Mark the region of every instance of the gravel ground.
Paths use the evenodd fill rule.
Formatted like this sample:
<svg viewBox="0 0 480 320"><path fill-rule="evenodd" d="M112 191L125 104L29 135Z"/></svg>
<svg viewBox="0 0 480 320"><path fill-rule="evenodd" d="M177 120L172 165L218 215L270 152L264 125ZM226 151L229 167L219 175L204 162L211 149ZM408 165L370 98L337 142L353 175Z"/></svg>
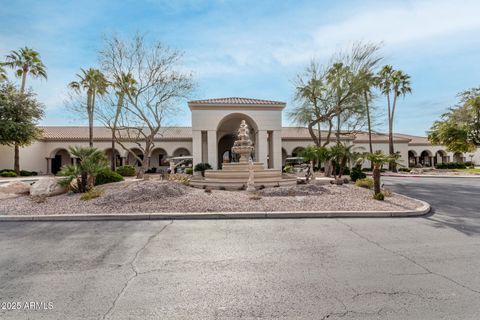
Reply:
<svg viewBox="0 0 480 320"><path fill-rule="evenodd" d="M383 202L372 199L372 191L350 185L337 186L333 185L301 185L290 187L283 187L260 190L256 198L244 191L228 191L214 190L210 193L174 182L149 180L145 181L127 181L100 186L104 191L101 197L86 201L82 201L79 194L65 194L48 198L41 202L36 201L27 196L0 201L0 214L15 214L20 215L39 214L114 213L190 212L235 211L288 211L321 210L360 211L369 210L403 210L414 209L420 206L419 202L411 200L400 195L394 194Z"/></svg>

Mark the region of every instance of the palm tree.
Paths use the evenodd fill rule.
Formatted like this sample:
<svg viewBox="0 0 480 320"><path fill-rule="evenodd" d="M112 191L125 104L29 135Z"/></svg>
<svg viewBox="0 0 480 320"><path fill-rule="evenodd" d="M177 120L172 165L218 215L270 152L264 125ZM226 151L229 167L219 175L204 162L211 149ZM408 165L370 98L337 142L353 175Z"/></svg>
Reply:
<svg viewBox="0 0 480 320"><path fill-rule="evenodd" d="M2 64L0 64L0 82L2 82L8 79L7 78L7 77L5 69L2 66Z"/></svg>
<svg viewBox="0 0 480 320"><path fill-rule="evenodd" d="M117 106L114 117L112 125L112 145L111 166L112 170L116 171L116 160L115 143L118 120L124 105L125 95L132 95L136 92L135 86L136 82L131 73L122 73L119 75L115 75L114 82L110 84L115 90L117 98Z"/></svg>
<svg viewBox="0 0 480 320"><path fill-rule="evenodd" d="M14 70L17 77L21 77L20 93L23 94L25 91L27 75L30 74L35 78L47 78L46 68L41 60L38 52L27 47L24 47L17 51L13 51L8 55L6 57L6 62L2 65L9 67ZM19 146L15 143L14 150L14 169L17 174L21 173L20 172L19 155ZM0 79L2 74L0 71Z"/></svg>
<svg viewBox="0 0 480 320"><path fill-rule="evenodd" d="M38 52L27 47L24 47L17 51L12 51L6 58L6 62L3 64L11 68L15 71L17 77L21 77L21 81L20 92L24 94L26 83L27 75L30 74L35 78L47 78L47 75L45 66L41 60Z"/></svg>
<svg viewBox="0 0 480 320"><path fill-rule="evenodd" d="M389 142L389 151L390 155L394 155L395 153L393 141L393 122L396 108L397 98L400 96L404 96L408 93L411 93L410 76L400 70L395 70L391 65L386 65L378 72L378 85L383 95L387 96L388 120ZM390 162L389 166L391 170L396 171L396 165Z"/></svg>
<svg viewBox="0 0 480 320"><path fill-rule="evenodd" d="M93 123L95 107L95 99L97 95L104 95L106 92L109 84L106 78L100 70L91 68L86 70L81 69L81 74L76 74L80 81L74 81L69 84L70 88L79 93L83 90L86 91L87 97L87 106L86 104L89 126L89 146L93 148Z"/></svg>
<svg viewBox="0 0 480 320"><path fill-rule="evenodd" d="M364 68L359 72L358 76L360 89L362 93L364 102L367 119L368 130L369 152L373 154L372 137L372 127L371 114L370 103L373 99L373 95L372 88L378 85L378 78L374 75L372 71L366 68Z"/></svg>
<svg viewBox="0 0 480 320"><path fill-rule="evenodd" d="M67 165L60 171L59 175L66 176L66 178L61 181L61 184L65 186L70 186L71 182L76 179L77 183L77 191L82 193L91 190L95 184L95 177L103 170L107 167L107 161L103 152L95 148L87 147L89 148L81 147L70 147L69 150L72 155L78 158L77 164L73 165Z"/></svg>
<svg viewBox="0 0 480 320"><path fill-rule="evenodd" d="M374 194L376 195L381 192L381 170L385 164L397 163L395 162L400 158L400 154L398 153L391 155L387 155L382 152L378 150L374 153L367 153L367 159L375 166L372 173L374 182Z"/></svg>

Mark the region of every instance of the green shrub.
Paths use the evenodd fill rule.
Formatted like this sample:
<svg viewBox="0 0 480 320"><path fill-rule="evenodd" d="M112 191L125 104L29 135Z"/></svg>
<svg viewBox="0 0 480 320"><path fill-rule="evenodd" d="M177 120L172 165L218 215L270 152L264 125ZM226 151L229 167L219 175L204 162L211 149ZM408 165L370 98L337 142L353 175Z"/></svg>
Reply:
<svg viewBox="0 0 480 320"><path fill-rule="evenodd" d="M371 189L373 188L374 182L372 178L370 178L366 177L368 178L359 179L355 182L355 186L364 188Z"/></svg>
<svg viewBox="0 0 480 320"><path fill-rule="evenodd" d="M467 167L466 163L460 162L451 162L447 163L437 163L439 164L435 165L435 168L440 169L466 169Z"/></svg>
<svg viewBox="0 0 480 320"><path fill-rule="evenodd" d="M343 170L343 175L350 175L350 169L348 167L344 167ZM340 166L336 166L336 174L339 175L340 170Z"/></svg>
<svg viewBox="0 0 480 320"><path fill-rule="evenodd" d="M10 169L1 169L0 172L0 174L4 172L14 172L14 170Z"/></svg>
<svg viewBox="0 0 480 320"><path fill-rule="evenodd" d="M468 161L463 164L467 165L465 166L469 168L473 168L475 167L475 163L472 161Z"/></svg>
<svg viewBox="0 0 480 320"><path fill-rule="evenodd" d="M109 168L103 170L98 173L95 179L95 185L100 185L115 182L123 181L125 179L118 173L113 171Z"/></svg>
<svg viewBox="0 0 480 320"><path fill-rule="evenodd" d="M1 172L0 175L2 177L17 177L17 174L15 172L11 171L3 171L5 172Z"/></svg>
<svg viewBox="0 0 480 320"><path fill-rule="evenodd" d="M185 170L185 173L191 175L193 174L193 168L189 167L188 166Z"/></svg>
<svg viewBox="0 0 480 320"><path fill-rule="evenodd" d="M282 170L286 173L293 173L293 168L294 170L293 166L289 165L285 165L284 169Z"/></svg>
<svg viewBox="0 0 480 320"><path fill-rule="evenodd" d="M145 171L145 173L156 173L157 169L156 167L153 167Z"/></svg>
<svg viewBox="0 0 480 320"><path fill-rule="evenodd" d="M36 176L39 174L35 171L33 171L21 170L20 172L20 176Z"/></svg>
<svg viewBox="0 0 480 320"><path fill-rule="evenodd" d="M351 180L354 182L360 179L362 179L366 178L366 174L364 173L360 167L354 167L351 172L350 175Z"/></svg>
<svg viewBox="0 0 480 320"><path fill-rule="evenodd" d="M373 170L370 168L364 168L363 167L362 172L370 172Z"/></svg>
<svg viewBox="0 0 480 320"><path fill-rule="evenodd" d="M385 195L381 192L374 194L373 197L375 200L383 201L385 197Z"/></svg>
<svg viewBox="0 0 480 320"><path fill-rule="evenodd" d="M117 173L124 177L136 176L136 168L130 165L126 165L124 166L118 167L116 170Z"/></svg>
<svg viewBox="0 0 480 320"><path fill-rule="evenodd" d="M207 170L212 169L211 165L208 163L199 163L195 165L194 170L194 171L203 173L202 174L203 177L204 175L204 171Z"/></svg>
<svg viewBox="0 0 480 320"><path fill-rule="evenodd" d="M397 170L400 172L405 172L409 173L411 170L411 169L406 167L402 167Z"/></svg>
<svg viewBox="0 0 480 320"><path fill-rule="evenodd" d="M103 194L104 190L99 188L92 188L81 195L80 200L87 201L96 198L100 197Z"/></svg>

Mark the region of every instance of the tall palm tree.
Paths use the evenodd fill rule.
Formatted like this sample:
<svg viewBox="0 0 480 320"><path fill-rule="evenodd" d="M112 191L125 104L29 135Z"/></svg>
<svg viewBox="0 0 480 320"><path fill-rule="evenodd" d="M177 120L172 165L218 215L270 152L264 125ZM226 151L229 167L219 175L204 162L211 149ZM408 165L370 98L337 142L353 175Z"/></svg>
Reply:
<svg viewBox="0 0 480 320"><path fill-rule="evenodd" d="M80 80L71 82L69 85L70 88L79 93L86 90L87 98L87 106L86 104L89 126L89 146L93 148L93 125L95 106L95 99L97 95L103 95L107 92L108 84L109 84L106 78L102 72L97 69L90 68L86 70L81 69L81 74L77 74L78 79Z"/></svg>
<svg viewBox="0 0 480 320"><path fill-rule="evenodd" d="M389 152L392 157L395 153L393 141L393 124L397 101L398 97L403 96L412 91L410 81L410 76L400 70L395 70L391 65L386 65L378 72L378 86L382 93L387 97L388 119L389 143ZM396 166L394 162L390 162L389 166L391 170L396 171Z"/></svg>
<svg viewBox="0 0 480 320"><path fill-rule="evenodd" d="M372 89L378 85L378 77L376 77L372 71L364 67L358 74L359 84L360 89L362 93L367 119L368 130L369 152L373 154L372 137L372 126L371 111L371 107L370 103L373 99L373 94ZM373 163L372 166L373 169Z"/></svg>
<svg viewBox="0 0 480 320"><path fill-rule="evenodd" d="M41 61L39 53L36 51L27 47L24 47L17 51L13 51L8 55L6 57L6 61L4 65L11 68L15 71L17 77L21 77L21 81L20 92L24 93L26 85L26 80L29 73L35 78L47 78L46 68L42 61Z"/></svg>
<svg viewBox="0 0 480 320"><path fill-rule="evenodd" d="M115 75L113 83L110 85L115 89L115 93L117 97L117 102L116 109L112 125L112 145L111 166L112 170L116 170L116 154L115 143L117 126L119 117L124 106L125 96L128 95L133 95L136 91L135 87L136 81L133 77L131 73L122 73L119 75Z"/></svg>
<svg viewBox="0 0 480 320"><path fill-rule="evenodd" d="M14 70L17 77L21 77L20 93L23 94L25 91L27 77L29 74L36 78L43 78L47 79L46 67L41 60L38 52L27 47L24 47L17 51L13 51L8 55L6 57L6 62L2 64ZM19 153L19 146L15 143L14 150L14 169L17 174L20 174ZM2 73L0 71L0 79Z"/></svg>

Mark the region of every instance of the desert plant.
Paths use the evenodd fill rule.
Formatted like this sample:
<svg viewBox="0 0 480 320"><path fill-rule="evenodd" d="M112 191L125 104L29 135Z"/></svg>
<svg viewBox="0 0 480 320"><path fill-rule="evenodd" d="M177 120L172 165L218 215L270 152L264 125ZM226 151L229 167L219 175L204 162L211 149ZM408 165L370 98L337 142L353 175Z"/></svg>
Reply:
<svg viewBox="0 0 480 320"><path fill-rule="evenodd" d="M116 170L117 173L124 177L136 176L136 172L135 167L134 167L130 165L123 165L125 166L118 167Z"/></svg>
<svg viewBox="0 0 480 320"><path fill-rule="evenodd" d="M400 156L399 152L392 155L387 155L380 151L375 151L377 152L367 154L367 159L370 160L374 167L373 171L374 189L374 194L377 194L381 192L380 185L381 187L381 170L384 164L396 163L392 166L396 167L397 160L398 160Z"/></svg>
<svg viewBox="0 0 480 320"><path fill-rule="evenodd" d="M193 173L193 168L189 167L188 166L185 170L185 174L187 174L192 175Z"/></svg>
<svg viewBox="0 0 480 320"><path fill-rule="evenodd" d="M358 179L362 179L366 178L366 175L359 166L357 166L353 168L350 174L350 177L353 182L357 181Z"/></svg>
<svg viewBox="0 0 480 320"><path fill-rule="evenodd" d="M362 178L364 179L359 179L355 182L355 186L364 188L368 189L372 189L374 184L374 182L372 178Z"/></svg>
<svg viewBox="0 0 480 320"><path fill-rule="evenodd" d="M373 198L376 200L383 201L385 197L384 193L380 192L376 193L374 193Z"/></svg>
<svg viewBox="0 0 480 320"><path fill-rule="evenodd" d="M95 185L100 185L115 182L123 181L125 179L118 173L113 171L109 168L105 168L105 169L99 172L96 177L95 181Z"/></svg>
<svg viewBox="0 0 480 320"><path fill-rule="evenodd" d="M202 176L204 176L205 169L206 170L212 169L211 165L208 163L199 163L195 165L194 170L194 171L199 172L201 172Z"/></svg>
<svg viewBox="0 0 480 320"><path fill-rule="evenodd" d="M187 186L189 185L191 177L189 175L181 174L169 174L167 179L170 181L172 181L180 183Z"/></svg>
<svg viewBox="0 0 480 320"><path fill-rule="evenodd" d="M17 177L17 174L15 172L11 171L3 171L5 172L1 172L0 175L2 177Z"/></svg>
<svg viewBox="0 0 480 320"><path fill-rule="evenodd" d="M286 165L283 170L285 173L292 173L293 171L293 166L289 165Z"/></svg>
<svg viewBox="0 0 480 320"><path fill-rule="evenodd" d="M78 158L77 164L73 165L67 165L60 171L59 175L66 177L59 182L62 186L72 187L72 181L76 180L76 185L73 191L77 191L83 193L92 189L95 184L95 179L98 174L107 168L107 160L104 153L96 148L84 147L70 147L69 150L72 155Z"/></svg>
<svg viewBox="0 0 480 320"><path fill-rule="evenodd" d="M100 197L103 194L104 190L99 188L92 188L81 195L80 200L87 201L96 198Z"/></svg>
<svg viewBox="0 0 480 320"><path fill-rule="evenodd" d="M405 172L409 173L411 170L411 169L406 167L402 167L397 170L401 172Z"/></svg>

